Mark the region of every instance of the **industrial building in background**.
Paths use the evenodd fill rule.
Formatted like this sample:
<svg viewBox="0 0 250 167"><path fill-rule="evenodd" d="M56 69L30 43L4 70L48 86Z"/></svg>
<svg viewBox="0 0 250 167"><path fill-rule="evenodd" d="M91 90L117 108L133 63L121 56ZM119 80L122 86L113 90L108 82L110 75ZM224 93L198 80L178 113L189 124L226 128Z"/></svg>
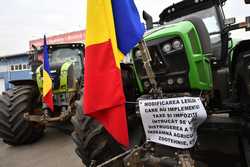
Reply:
<svg viewBox="0 0 250 167"><path fill-rule="evenodd" d="M12 80L23 79L31 79L30 68L29 64L28 63L28 54L26 53L19 53L21 54L9 55L1 57L0 58L0 93L11 88L11 84L7 83Z"/></svg>
<svg viewBox="0 0 250 167"><path fill-rule="evenodd" d="M10 89L11 89L12 85L8 82L14 80L27 79L31 79L32 75L30 67L28 58L28 52L26 53L20 53L12 55L8 55L0 57L0 94L4 91ZM85 40L85 30L81 30L83 31L76 31L62 34L58 35L50 36L47 38L48 44L55 44L70 43L74 43L81 42ZM43 39L41 38L42 39L37 39L29 41L29 49L32 49L32 45L36 47L41 47L43 44Z"/></svg>

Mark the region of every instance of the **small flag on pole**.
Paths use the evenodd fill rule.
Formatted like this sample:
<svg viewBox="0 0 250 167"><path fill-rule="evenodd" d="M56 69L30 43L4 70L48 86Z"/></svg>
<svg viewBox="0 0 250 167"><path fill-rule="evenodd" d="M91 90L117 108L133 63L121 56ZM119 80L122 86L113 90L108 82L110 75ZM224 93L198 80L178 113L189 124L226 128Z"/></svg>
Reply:
<svg viewBox="0 0 250 167"><path fill-rule="evenodd" d="M46 36L44 36L44 40L43 53L44 60L43 65L43 103L45 103L49 109L53 112L54 110L53 98L52 87L52 81L50 75L50 68L49 61L48 48L46 40Z"/></svg>

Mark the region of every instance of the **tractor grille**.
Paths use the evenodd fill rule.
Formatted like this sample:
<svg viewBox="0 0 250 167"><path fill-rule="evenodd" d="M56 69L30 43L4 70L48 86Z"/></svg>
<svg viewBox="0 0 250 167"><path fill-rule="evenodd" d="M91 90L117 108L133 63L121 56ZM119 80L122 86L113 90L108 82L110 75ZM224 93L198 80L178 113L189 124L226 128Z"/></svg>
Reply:
<svg viewBox="0 0 250 167"><path fill-rule="evenodd" d="M187 58L184 47L183 48L179 50L175 50L168 53L164 53L163 48L164 44L168 43L172 43L172 41L176 39L181 39L179 38L174 38L170 39L168 38L164 39L160 39L154 40L147 42L147 45L152 59L151 64L153 70L156 76L157 83L158 83L161 88L165 91L184 91L188 89L188 76L189 66ZM146 74L146 71L143 64L142 59L138 59L135 57L134 61L136 68L136 69L139 74L139 76L142 81L142 83L148 82L148 78ZM180 84L178 84L177 80L179 79L180 81L180 77L184 82ZM133 56L138 49L136 50L135 48Z"/></svg>

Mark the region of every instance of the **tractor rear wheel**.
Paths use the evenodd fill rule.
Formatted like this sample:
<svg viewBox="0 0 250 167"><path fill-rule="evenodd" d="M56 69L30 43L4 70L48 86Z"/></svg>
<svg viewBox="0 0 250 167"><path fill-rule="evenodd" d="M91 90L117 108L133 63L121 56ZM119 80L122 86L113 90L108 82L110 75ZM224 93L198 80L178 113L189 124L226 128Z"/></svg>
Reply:
<svg viewBox="0 0 250 167"><path fill-rule="evenodd" d="M235 75L234 77L236 85L235 83L235 85L237 92L238 99L244 110L247 110L249 113L250 111L250 94L248 89L249 81L250 80L249 77L249 64L248 64L250 60L245 59L243 58L248 56L245 56L250 54L250 51L246 51L248 52L244 52L239 55L239 59L236 65L235 70Z"/></svg>
<svg viewBox="0 0 250 167"><path fill-rule="evenodd" d="M30 85L23 86L17 86L12 89L5 92L0 97L0 136L6 144L17 146L15 145L19 145L33 143L42 137L44 129L43 125L38 124L27 121L24 117L24 113L33 111L36 104L34 100L37 95L37 91L35 87Z"/></svg>
<svg viewBox="0 0 250 167"><path fill-rule="evenodd" d="M74 127L74 131L72 135L73 140L77 147L75 151L85 165L89 166L92 162L96 162L94 163L99 164L106 161L115 156L123 152L124 151L120 146L120 145L116 143L106 131L101 124L100 124L95 120L89 117L84 115L82 111L82 107L81 100L77 102L76 103L76 112L75 116L72 117L72 123ZM121 165L120 164L116 164L112 165L117 167Z"/></svg>

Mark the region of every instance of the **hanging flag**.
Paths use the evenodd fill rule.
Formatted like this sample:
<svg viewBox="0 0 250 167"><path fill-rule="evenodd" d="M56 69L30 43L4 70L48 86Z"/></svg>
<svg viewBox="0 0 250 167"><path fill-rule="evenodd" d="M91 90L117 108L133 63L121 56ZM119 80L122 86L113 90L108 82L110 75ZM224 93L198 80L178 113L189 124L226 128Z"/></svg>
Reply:
<svg viewBox="0 0 250 167"><path fill-rule="evenodd" d="M45 103L49 109L53 112L54 110L53 98L52 93L52 81L50 75L50 68L49 61L48 48L46 40L46 36L44 36L44 39L43 54L44 59L43 64L43 103Z"/></svg>
<svg viewBox="0 0 250 167"><path fill-rule="evenodd" d="M120 67L120 62L129 51L142 39L144 32L144 27L140 20L139 15L133 0L124 0L120 1L116 0L87 0L87 20L86 39L84 87L84 113L98 120L113 137L117 142L125 146L129 145L128 133L125 106L125 99L122 82Z"/></svg>

